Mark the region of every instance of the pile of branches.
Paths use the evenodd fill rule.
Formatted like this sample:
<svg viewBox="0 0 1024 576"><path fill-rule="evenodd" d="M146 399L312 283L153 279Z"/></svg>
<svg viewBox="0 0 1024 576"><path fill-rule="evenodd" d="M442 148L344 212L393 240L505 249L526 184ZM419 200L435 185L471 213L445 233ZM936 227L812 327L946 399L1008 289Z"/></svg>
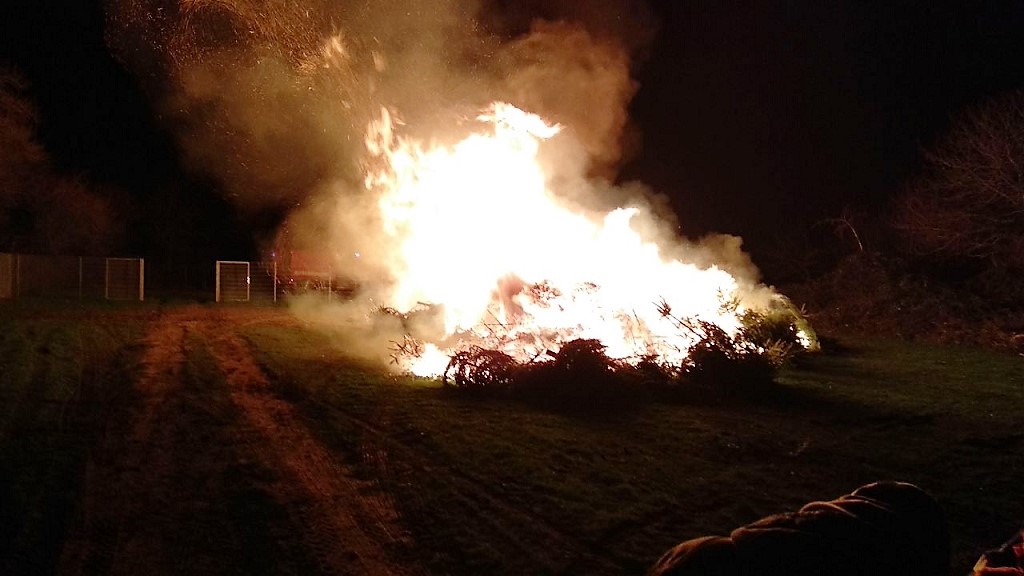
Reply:
<svg viewBox="0 0 1024 576"><path fill-rule="evenodd" d="M637 377L637 369L629 364L609 357L603 344L595 339L576 339L566 343L556 352L546 352L545 357L522 363L506 353L474 346L453 355L442 377L443 384L448 388L512 397L560 408L582 409L609 407L633 397L644 389ZM660 374L661 379L666 381L667 374Z"/></svg>
<svg viewBox="0 0 1024 576"><path fill-rule="evenodd" d="M511 356L499 351L486 349L479 346L473 346L453 355L442 377L442 381L444 385L467 390L491 390L512 388L517 380L517 374L523 366Z"/></svg>
<svg viewBox="0 0 1024 576"><path fill-rule="evenodd" d="M746 311L740 315L741 329L733 336L716 324L700 319L675 317L665 300L658 304L659 313L681 330L690 333L696 340L681 368L681 379L693 385L730 394L762 391L773 382L778 369L799 353L817 348L816 337L804 318L787 300L779 300L780 305L764 312ZM809 340L801 340L801 332Z"/></svg>
<svg viewBox="0 0 1024 576"><path fill-rule="evenodd" d="M541 339L531 343L541 352L524 362L496 348L504 341L495 337L491 346L469 345L453 354L441 378L444 387L462 392L522 399L563 408L623 407L643 398L665 398L697 391L734 396L763 391L770 387L779 368L792 357L805 349L806 337L814 335L801 313L785 299L780 299L779 305L767 311L740 313L742 328L735 334L730 334L714 323L694 318L676 317L665 300L656 304L661 315L694 343L685 360L674 365L655 355L621 360L608 357L604 344L595 339L578 339L554 345ZM401 342L394 342L393 362L400 364L403 358L418 357L423 353L422 337L431 340L422 328L429 325L434 312L429 307L403 315L392 309L382 308L376 312L399 323L405 335ZM532 287L534 297L542 302L551 295L545 284ZM735 302L723 302L724 311L736 313L739 305Z"/></svg>
<svg viewBox="0 0 1024 576"><path fill-rule="evenodd" d="M674 397L695 392L729 395L759 394L769 389L779 368L789 359L805 349L799 338L799 317L791 311L749 312L742 315L743 327L734 337L713 323L696 319L676 319L663 302L660 309L664 316L697 338L685 361L677 365L668 364L655 356L647 356L631 362L610 358L601 342L594 339L578 339L567 342L556 352L549 351L530 361L522 362L503 352L474 345L453 355L442 377L443 385L452 389L517 398L563 408L580 408L623 407L642 399Z"/></svg>

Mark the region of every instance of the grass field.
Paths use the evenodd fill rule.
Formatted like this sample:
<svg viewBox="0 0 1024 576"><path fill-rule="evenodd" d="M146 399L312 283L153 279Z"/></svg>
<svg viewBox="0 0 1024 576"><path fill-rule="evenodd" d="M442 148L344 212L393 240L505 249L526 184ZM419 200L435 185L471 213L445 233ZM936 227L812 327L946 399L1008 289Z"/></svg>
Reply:
<svg viewBox="0 0 1024 576"><path fill-rule="evenodd" d="M68 520L75 513L87 457L115 411L121 410L130 399L131 366L150 311L140 310L115 310L99 307L86 310L52 303L14 306L0 301L0 426L0 566L47 574L61 548Z"/></svg>
<svg viewBox="0 0 1024 576"><path fill-rule="evenodd" d="M188 311L197 322L210 315L218 328L238 335L266 378L272 398L296 409L297 423L372 492L392 506L410 542L388 552L427 573L590 574L641 574L670 545L695 536L724 533L769 514L795 509L807 501L837 497L865 483L888 478L913 482L935 495L948 515L956 574L964 574L982 551L1003 541L1024 522L1024 426L1024 360L974 349L936 347L896 342L839 339L839 350L807 359L783 372L775 395L757 401L694 399L665 403L641 403L616 412L565 414L524 405L455 394L430 381L396 376L354 360L324 332L295 321L279 310L246 310L228 316L211 306ZM118 451L110 449L112 432L130 428L142 402L133 384L140 376L145 334L166 309L30 305L0 302L0 494L0 567L64 572L68 534L81 532L85 475ZM188 444L185 474L190 527L165 546L187 548L198 557L223 555L206 568L246 562L250 573L315 572L316 563L281 556L304 554L301 542L291 546L282 534L295 503L269 488L281 474L272 466L252 464L258 449L247 444L227 375L218 369L212 333L184 327L181 414L193 414L179 437ZM202 547L196 527L235 534L223 549ZM219 484L193 479L202 475L230 478ZM246 550L264 549L257 563ZM183 512L165 522L185 521Z"/></svg>

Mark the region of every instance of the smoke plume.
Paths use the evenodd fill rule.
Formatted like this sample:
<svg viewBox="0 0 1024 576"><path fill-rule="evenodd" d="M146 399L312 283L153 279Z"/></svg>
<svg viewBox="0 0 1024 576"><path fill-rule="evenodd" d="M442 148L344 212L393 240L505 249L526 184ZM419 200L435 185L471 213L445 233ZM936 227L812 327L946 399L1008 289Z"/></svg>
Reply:
<svg viewBox="0 0 1024 576"><path fill-rule="evenodd" d="M243 211L295 210L326 189L348 188L348 195L359 196L363 133L382 106L398 111L411 133L443 138L450 127L493 100L502 99L573 128L585 154L585 173L612 178L622 156L622 138L628 122L626 108L637 86L629 77L630 63L651 39L651 19L642 4L626 2L516 4L467 0L351 2L267 0L109 0L107 43L147 87L176 131L191 168L213 176Z"/></svg>
<svg viewBox="0 0 1024 576"><path fill-rule="evenodd" d="M108 0L108 45L158 101L193 171L214 177L243 214L277 213L285 224L264 240L268 246L313 250L334 256L349 275L371 287L393 275L391 249L382 233L377 199L364 182L369 157L364 137L368 124L384 115L409 136L449 144L464 137L478 112L492 101L505 101L563 126L558 142L544 149L541 159L553 191L574 208L597 215L622 205L640 208L633 227L681 260L726 268L751 295L760 292L757 270L741 250L739 238L722 236L697 244L678 240L674 218L664 199L639 184L615 185L617 170L632 152L628 106L639 87L630 73L643 59L657 29L651 13L641 0L601 0L596 2L471 0L345 2L333 0Z"/></svg>

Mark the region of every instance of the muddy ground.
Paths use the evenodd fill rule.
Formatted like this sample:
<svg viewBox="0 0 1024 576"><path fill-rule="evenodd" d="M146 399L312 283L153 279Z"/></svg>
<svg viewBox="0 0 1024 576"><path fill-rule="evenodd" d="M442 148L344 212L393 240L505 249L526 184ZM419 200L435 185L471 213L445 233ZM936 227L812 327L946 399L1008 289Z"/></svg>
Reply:
<svg viewBox="0 0 1024 576"><path fill-rule="evenodd" d="M108 418L86 464L80 503L56 562L57 574L417 574L409 555L410 544L390 501L371 483L356 478L345 461L318 443L292 405L271 393L267 379L232 326L283 313L240 309L222 310L196 307L155 312L139 351L142 363L130 385L130 397Z"/></svg>

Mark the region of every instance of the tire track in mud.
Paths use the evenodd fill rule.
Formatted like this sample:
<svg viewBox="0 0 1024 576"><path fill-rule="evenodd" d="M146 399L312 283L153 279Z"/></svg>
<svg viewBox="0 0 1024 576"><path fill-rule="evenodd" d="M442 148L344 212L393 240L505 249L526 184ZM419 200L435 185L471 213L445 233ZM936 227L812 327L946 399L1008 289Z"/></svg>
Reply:
<svg viewBox="0 0 1024 576"><path fill-rule="evenodd" d="M157 493L151 486L166 482L171 469L170 454L174 440L170 437L169 428L159 425L169 397L180 385L184 351L182 346L185 330L183 322L160 318L154 320L143 342L145 350L141 359L141 375L133 385L137 404L132 422L128 427L121 421L107 431L103 446L89 460L86 467L79 517L64 545L57 569L58 574L132 573L129 558L142 553L152 562L158 562L159 544L149 541L155 536L140 523L138 531L132 526L134 517L140 514L141 501L123 496L128 495L139 496L141 500Z"/></svg>
<svg viewBox="0 0 1024 576"><path fill-rule="evenodd" d="M542 572L552 574L628 573L636 571L636 567L625 566L607 552L602 543L617 537L621 527L614 527L595 544L584 543L567 531L553 524L540 513L509 501L497 491L490 489L482 479L467 472L423 456L417 448L397 438L388 431L390 419L385 412L378 412L368 419L341 412L346 419L363 432L359 445L359 452L365 464L372 468L383 484L401 483L411 478L413 482L428 482L437 477L444 480L457 506L479 511L478 519L492 536L483 540L492 544L500 542L506 547L504 573L516 573L536 570L539 563L543 565ZM521 563L523 558L531 559L526 563ZM397 455L393 460L388 453Z"/></svg>
<svg viewBox="0 0 1024 576"><path fill-rule="evenodd" d="M356 455L382 485L393 491L396 484L430 482L441 477L451 491L455 505L480 513L479 520L491 537L480 538L488 544L502 543L505 552L502 573L527 573L542 565L542 572L552 574L627 573L636 571L636 566L626 566L608 552L603 543L618 536L623 527L615 526L595 544L583 542L569 531L552 523L541 513L510 501L498 491L488 488L484 481L463 469L447 465L425 456L415 447L392 434L390 418L386 410L379 410L369 418L353 415L340 407L338 413L362 432L357 442ZM395 514L395 506L388 492L376 490L368 497L388 510L387 515ZM268 385L262 370L248 354L248 348L241 338L235 337L236 343L246 349L247 359L259 373L264 385ZM423 563L432 562L428 551L420 550L420 558ZM441 566L442 570L462 571L459 566ZM293 413L294 418L302 419L304 415ZM392 451L398 458L388 458ZM291 404L285 404L291 410L295 410ZM404 542L407 537L403 535L399 540Z"/></svg>
<svg viewBox="0 0 1024 576"><path fill-rule="evenodd" d="M79 504L57 562L57 573L70 575L115 574L281 574L285 575L414 574L414 570L395 562L387 553L408 546L391 503L365 482L359 482L311 437L290 405L269 393L267 380L251 358L243 341L231 332L238 315L199 306L155 313L147 328L124 408L108 424L97 446L88 457Z"/></svg>
<svg viewBox="0 0 1024 576"><path fill-rule="evenodd" d="M297 407L277 395L235 326L267 320L268 314L246 310L193 307L155 313L144 341L131 405L107 431L87 464L81 503L58 562L58 574L419 574L428 572L405 559L417 557L389 494L378 485L443 481L450 486L453 505L483 515L481 541L501 546L505 573L543 566L546 573L622 572L614 559L581 542L568 530L550 523L543 513L522 506L458 467L437 462L394 434L386 412L367 419L341 412L362 431L357 455L381 482L361 480L314 436ZM196 357L206 355L210 366L199 371L219 373L214 382L195 382ZM420 561L431 562L427 554L419 554Z"/></svg>
<svg viewBox="0 0 1024 576"><path fill-rule="evenodd" d="M463 467L449 465L434 459L393 431L387 408L379 409L368 415L354 415L343 406L334 405L334 415L344 418L361 432L352 444L342 450L359 459L385 491L378 496L386 499L388 507L395 508L389 492L406 492L405 498L419 499L417 491L401 488L428 482L443 482L451 495L454 505L464 508L464 514L474 514L488 535L478 539L487 546L497 545L503 548L501 573L529 573L538 571L549 574L610 574L635 573L647 568L627 564L610 553L604 544L621 536L625 529L621 526L613 526L595 542L584 542L569 530L550 521L542 512L511 500ZM447 550L433 551L422 549L417 551L421 563L432 566L438 558L431 556L439 551L445 557ZM464 572L464 567L443 561L435 567L443 573Z"/></svg>
<svg viewBox="0 0 1024 576"><path fill-rule="evenodd" d="M481 512L485 530L494 536L481 540L490 543L501 542L507 551L505 573L517 573L516 566L528 571L542 563L546 574L584 574L595 570L602 573L623 573L622 567L602 552L581 542L569 533L555 526L540 514L509 502L474 476L425 457L413 446L400 441L391 433L390 418L386 412L378 412L368 419L341 412L361 433L356 454L382 486L411 479L413 483L430 481L433 476L442 477L451 489L457 505ZM248 345L241 337L213 326L204 325L205 329L215 330L209 336L216 341L214 352L230 380L233 373L239 387L232 386L233 390L244 390L245 394L234 398L241 404L265 404L262 408L254 405L247 411L261 420L278 416L277 409L286 411L284 431L302 430L303 442L323 453L322 445L312 437L302 421L305 416L293 405L277 397L264 371L251 355ZM336 475L361 493L358 497L363 512L355 515L358 520L366 520L366 511L370 511L369 533L390 546L397 544L402 548L410 547L409 536L393 522L399 517L390 495L377 487L377 483L356 480L346 468ZM281 425L270 421L259 424L262 429L282 431ZM232 314L221 325L239 325L238 319ZM389 452L400 453L398 460L389 459ZM430 561L421 554L421 561ZM296 440L281 440L288 444ZM532 559L524 564L522 558Z"/></svg>
<svg viewBox="0 0 1024 576"><path fill-rule="evenodd" d="M421 571L398 563L389 551L400 554L409 549L411 541L398 523L398 515L389 498L372 483L357 479L348 468L339 463L312 435L293 406L272 393L268 379L252 357L245 341L231 330L224 330L223 326L232 322L227 312L221 312L219 321L198 323L197 329L204 338L228 383L231 399L239 407L246 422L262 440L263 454L282 476L274 485L276 495L285 505L302 540L316 560L321 570L328 574L415 574Z"/></svg>

